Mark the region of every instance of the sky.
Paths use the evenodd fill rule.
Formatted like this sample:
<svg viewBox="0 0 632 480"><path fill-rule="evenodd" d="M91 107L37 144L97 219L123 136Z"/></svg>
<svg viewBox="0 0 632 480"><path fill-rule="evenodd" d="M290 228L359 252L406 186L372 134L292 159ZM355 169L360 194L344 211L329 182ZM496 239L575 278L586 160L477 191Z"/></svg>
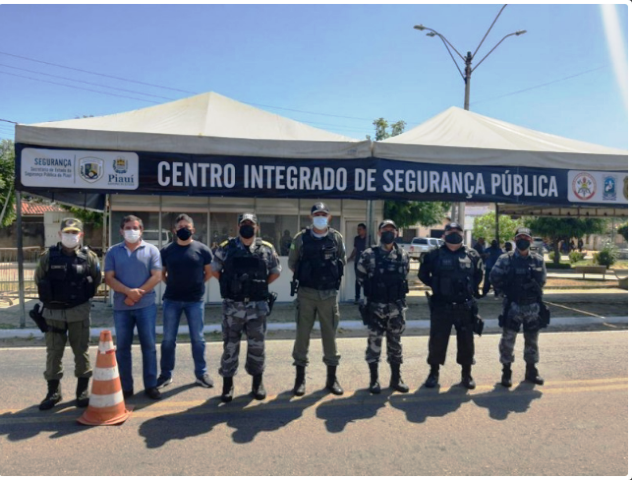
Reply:
<svg viewBox="0 0 632 480"><path fill-rule="evenodd" d="M405 120L408 130L452 106L463 107L464 82L440 39L412 28L421 23L443 34L462 55L475 51L502 5L427 5L241 5L157 6L1 5L0 12L3 29L0 45L0 118L26 124L126 112L210 91L319 128L360 139L374 132L372 121L382 116L391 122ZM472 74L470 110L487 116L544 132L621 149L628 149L627 79L628 5L616 5L621 36L610 25L607 36L599 5L508 5L473 60L475 66L505 34L527 29L526 35L508 37ZM13 138L13 125L0 121L0 138ZM51 64L112 76L118 79L62 68ZM118 90L79 82L89 82L125 90Z"/></svg>

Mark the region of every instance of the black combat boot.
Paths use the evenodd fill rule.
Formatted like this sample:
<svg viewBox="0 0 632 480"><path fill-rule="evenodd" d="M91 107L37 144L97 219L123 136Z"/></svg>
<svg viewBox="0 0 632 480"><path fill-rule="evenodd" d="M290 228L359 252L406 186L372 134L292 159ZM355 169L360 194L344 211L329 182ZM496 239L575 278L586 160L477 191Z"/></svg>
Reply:
<svg viewBox="0 0 632 480"><path fill-rule="evenodd" d="M544 379L540 376L535 364L531 363L527 363L526 369L525 380L534 383L538 385L544 385Z"/></svg>
<svg viewBox="0 0 632 480"><path fill-rule="evenodd" d="M432 364L430 372L424 384L425 388L436 388L439 384L439 372L440 366L437 364Z"/></svg>
<svg viewBox="0 0 632 480"><path fill-rule="evenodd" d="M233 377L223 377L223 386L221 398L222 402L227 403L232 401L233 397L234 390L233 381Z"/></svg>
<svg viewBox="0 0 632 480"><path fill-rule="evenodd" d="M89 378L85 377L79 377L77 381L76 396L76 406L79 408L86 408L89 404L89 392L88 388L89 384Z"/></svg>
<svg viewBox="0 0 632 480"><path fill-rule="evenodd" d="M300 366L296 365L296 377L294 386L293 391L294 396L301 396L305 395L306 388L305 375L305 370L306 370L305 366Z"/></svg>
<svg viewBox="0 0 632 480"><path fill-rule="evenodd" d="M505 363L504 365L503 363L503 368L501 380L501 385L505 387L510 388L512 385L512 375L511 364L509 363Z"/></svg>
<svg viewBox="0 0 632 480"><path fill-rule="evenodd" d="M61 388L60 384L60 380L47 380L48 386L48 391L46 396L44 400L40 403L39 408L41 410L50 410L58 403L62 400Z"/></svg>
<svg viewBox="0 0 632 480"><path fill-rule="evenodd" d="M461 385L466 388L469 389L475 389L476 385L471 375L471 365L463 365L462 368L462 376Z"/></svg>
<svg viewBox="0 0 632 480"><path fill-rule="evenodd" d="M378 362L373 363L369 363L370 375L370 381L369 392L373 394L381 394L381 387L378 378Z"/></svg>
<svg viewBox="0 0 632 480"><path fill-rule="evenodd" d="M266 398L267 393L263 385L262 380L262 374L253 376L252 387L252 392L253 397L257 400L262 400Z"/></svg>
<svg viewBox="0 0 632 480"><path fill-rule="evenodd" d="M326 387L329 391L335 395L342 395L343 391L336 377L337 366L331 366L327 365L327 376Z"/></svg>
<svg viewBox="0 0 632 480"><path fill-rule="evenodd" d="M409 387L404 382L401 376L400 370L401 364L391 364L391 374L390 387L399 392L405 393L409 392Z"/></svg>

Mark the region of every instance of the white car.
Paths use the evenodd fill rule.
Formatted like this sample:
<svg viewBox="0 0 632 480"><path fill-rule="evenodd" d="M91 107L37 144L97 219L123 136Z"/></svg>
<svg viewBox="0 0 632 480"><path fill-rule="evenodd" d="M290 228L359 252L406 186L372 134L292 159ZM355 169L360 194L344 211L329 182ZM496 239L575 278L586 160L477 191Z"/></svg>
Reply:
<svg viewBox="0 0 632 480"><path fill-rule="evenodd" d="M159 230L155 229L151 229L149 230L144 230L143 232L142 239L146 242L160 248L160 243ZM168 244L172 241L171 237L171 233L167 230L162 230L162 248Z"/></svg>
<svg viewBox="0 0 632 480"><path fill-rule="evenodd" d="M438 238L420 237L414 237L410 245L408 253L410 258L415 259L420 259L424 254L429 252L442 246L444 242L443 240Z"/></svg>

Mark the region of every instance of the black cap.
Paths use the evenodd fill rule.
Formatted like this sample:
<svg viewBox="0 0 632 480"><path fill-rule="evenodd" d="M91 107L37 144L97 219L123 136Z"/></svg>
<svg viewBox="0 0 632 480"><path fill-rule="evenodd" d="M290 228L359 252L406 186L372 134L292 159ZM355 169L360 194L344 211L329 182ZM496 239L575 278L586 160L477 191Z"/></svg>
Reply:
<svg viewBox="0 0 632 480"><path fill-rule="evenodd" d="M394 221L389 219L384 219L379 225L378 230L380 230L386 226L390 225L394 227L396 229L398 228Z"/></svg>
<svg viewBox="0 0 632 480"><path fill-rule="evenodd" d="M530 229L525 227L520 227L522 228L518 228L515 233L515 237L522 235L529 236L527 237L532 238L532 234Z"/></svg>
<svg viewBox="0 0 632 480"><path fill-rule="evenodd" d="M315 213L320 212L324 212L328 214L329 214L329 210L327 206L322 202L317 202L319 203L314 204L311 209L311 213L312 215Z"/></svg>
<svg viewBox="0 0 632 480"><path fill-rule="evenodd" d="M238 224L240 224L245 221L248 220L254 223L254 224L258 224L257 216L253 213L244 213L239 216L238 220Z"/></svg>
<svg viewBox="0 0 632 480"><path fill-rule="evenodd" d="M446 232L450 230L456 229L462 232L463 232L463 228L461 226L458 222L452 222L446 225L445 226L444 231L446 231Z"/></svg>

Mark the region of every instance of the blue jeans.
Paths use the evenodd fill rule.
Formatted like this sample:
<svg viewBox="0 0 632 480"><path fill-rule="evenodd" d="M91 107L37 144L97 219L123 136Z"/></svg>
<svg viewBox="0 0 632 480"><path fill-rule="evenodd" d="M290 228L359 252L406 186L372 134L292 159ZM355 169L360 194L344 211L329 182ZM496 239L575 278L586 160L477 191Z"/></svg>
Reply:
<svg viewBox="0 0 632 480"><path fill-rule="evenodd" d="M156 327L156 318L157 308L155 304L140 309L122 310L114 310L114 320L116 331L116 355L123 392L133 390L132 361L131 348L133 339L134 327L136 326L140 342L143 361L143 380L145 389L156 387L157 381Z"/></svg>
<svg viewBox="0 0 632 480"><path fill-rule="evenodd" d="M175 367L175 360L176 342L179 324L183 311L186 316L188 324L191 344L192 355L194 362L194 372L196 377L200 377L207 373L205 357L205 340L203 331L204 325L204 301L188 302L176 301L165 299L163 302L163 332L164 336L161 346L161 359L160 363L161 371L161 376L168 378L172 378L172 373Z"/></svg>

